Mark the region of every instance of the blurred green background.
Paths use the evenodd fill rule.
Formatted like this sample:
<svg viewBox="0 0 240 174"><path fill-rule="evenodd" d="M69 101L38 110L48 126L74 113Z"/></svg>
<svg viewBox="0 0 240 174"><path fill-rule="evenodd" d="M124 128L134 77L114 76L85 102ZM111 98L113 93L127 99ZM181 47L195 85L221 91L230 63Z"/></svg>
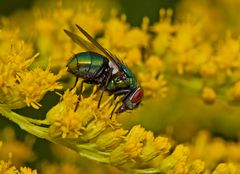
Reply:
<svg viewBox="0 0 240 174"><path fill-rule="evenodd" d="M159 9L162 8L174 8L174 7L178 1L179 0L151 0L147 1L141 0L112 0L114 1L106 0L110 2L106 2L109 4L118 4L118 8L119 6L121 10L121 12L126 14L128 18L128 22L132 24L133 25L140 25L143 17L147 15L150 19L151 24L152 23L156 22L159 18ZM36 1L37 0L11 0L11 3L7 0L0 0L0 15L6 15L6 16L10 15L16 11L18 10L25 9L30 9ZM43 2L48 0L43 0L40 2L45 3Z"/></svg>

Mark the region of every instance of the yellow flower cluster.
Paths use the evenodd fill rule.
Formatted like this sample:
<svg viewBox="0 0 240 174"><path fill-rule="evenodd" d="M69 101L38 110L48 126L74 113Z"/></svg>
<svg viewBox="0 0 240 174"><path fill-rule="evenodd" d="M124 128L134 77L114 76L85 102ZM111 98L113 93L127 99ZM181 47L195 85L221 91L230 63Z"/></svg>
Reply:
<svg viewBox="0 0 240 174"><path fill-rule="evenodd" d="M75 113L74 111L77 101L77 95L72 91L66 91L62 98L61 102L52 108L47 114L46 118L50 125L49 130L50 138L61 138L57 141L64 141L67 139L71 138L71 141L79 140L84 141L78 145L77 142L73 149L78 147L90 150L98 149L103 152L107 151L105 158L110 163L117 166L138 164L140 162L146 163L156 157L167 153L170 148L170 144L167 138L161 137L154 137L152 132L147 132L139 125L132 128L129 132L120 127L121 125L115 121L115 112L111 120L110 117L112 110L116 103L116 101L110 101L114 99L111 97L98 108L98 102L94 91L88 98L82 98L78 108Z"/></svg>
<svg viewBox="0 0 240 174"><path fill-rule="evenodd" d="M234 150L228 152L229 156L229 161L234 161L238 159L237 154L232 154L239 145L235 144L225 145L217 140L212 143L207 142L204 134L197 139L193 146L185 146L180 144L173 148L173 152L169 153L171 146L169 139L161 136L155 137L151 131L147 131L139 125L133 127L128 131L123 129L114 119L110 120L110 115L113 108L111 104L112 97L103 103L98 110L97 105L96 94L92 93L89 97L82 97L79 107L75 113L74 111L77 100L77 95L72 91L67 90L63 96L59 104L53 107L47 114L46 120L47 125L43 125L44 128L37 124L42 124L36 121L27 119L22 116L18 115L19 119L15 122L23 126L27 121L28 127L22 127L27 131L35 135L49 140L56 143L64 145L74 150L83 156L100 162L107 163L126 169L132 168L138 173L156 173L160 172L165 173L209 173L212 169L214 173L222 173L227 172L238 173L238 167L232 163L223 163L219 164L219 162L226 158L227 152L230 148ZM12 113L5 114L7 117L16 116Z"/></svg>
<svg viewBox="0 0 240 174"><path fill-rule="evenodd" d="M20 167L19 171L12 163L11 158L11 153L9 153L9 159L7 161L1 160L0 161L0 173L3 174L37 174L37 171L35 170L33 170L27 167ZM4 143L0 141L0 149L2 146L3 144Z"/></svg>
<svg viewBox="0 0 240 174"><path fill-rule="evenodd" d="M51 91L55 89L60 89L61 85L56 82L61 76L61 74L55 75L50 72L50 66L45 70L39 68L35 68L29 71L30 66L38 55L38 54L31 56L33 51L32 45L24 42L24 41L19 39L18 36L11 36L10 31L2 29L0 33L0 51L1 49L0 58L0 70L1 74L0 81L0 94L1 100L0 104L7 107L11 109L23 108L25 106L31 106L37 109L40 107L39 102L47 91Z"/></svg>

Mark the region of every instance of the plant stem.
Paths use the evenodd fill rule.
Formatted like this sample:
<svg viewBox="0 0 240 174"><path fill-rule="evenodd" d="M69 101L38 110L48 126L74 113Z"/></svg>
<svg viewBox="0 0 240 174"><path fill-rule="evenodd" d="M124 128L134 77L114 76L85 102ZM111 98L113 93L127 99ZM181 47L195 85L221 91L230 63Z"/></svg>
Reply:
<svg viewBox="0 0 240 174"><path fill-rule="evenodd" d="M18 125L19 125L21 129L25 130L25 131L34 135L37 137L45 139L54 143L63 145L79 153L80 155L93 160L104 163L109 163L109 162L108 158L98 153L97 154L97 150L90 146L87 149L87 145L80 145L76 143L77 142L73 143L70 141L65 140L67 139L59 139L61 138L56 139L52 137L49 136L48 130L49 128L42 127L35 124L47 123L44 121L46 120L40 120L30 119L14 112L9 109L4 107L0 107L0 114L6 118L12 121Z"/></svg>

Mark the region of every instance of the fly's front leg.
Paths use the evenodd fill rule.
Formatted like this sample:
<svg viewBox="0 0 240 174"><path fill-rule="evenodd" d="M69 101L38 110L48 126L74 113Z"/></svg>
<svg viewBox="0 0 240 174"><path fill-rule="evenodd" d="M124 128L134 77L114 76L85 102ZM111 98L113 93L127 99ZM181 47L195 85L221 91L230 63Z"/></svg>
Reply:
<svg viewBox="0 0 240 174"><path fill-rule="evenodd" d="M116 108L120 102L123 102L127 97L130 93L131 92L130 89L121 89L123 90L119 90L114 93L114 98L118 97L117 96L125 94L115 105L111 113L110 120L112 118L113 114L116 109Z"/></svg>

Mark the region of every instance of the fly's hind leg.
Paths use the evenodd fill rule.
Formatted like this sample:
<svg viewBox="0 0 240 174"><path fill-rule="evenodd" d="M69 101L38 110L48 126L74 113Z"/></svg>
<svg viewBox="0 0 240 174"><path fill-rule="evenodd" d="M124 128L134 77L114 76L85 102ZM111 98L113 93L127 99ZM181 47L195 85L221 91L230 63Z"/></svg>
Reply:
<svg viewBox="0 0 240 174"><path fill-rule="evenodd" d="M81 98L83 90L83 84L87 81L83 80L81 83L80 88L80 93L78 95L78 100L75 107L74 111L75 113L78 108Z"/></svg>
<svg viewBox="0 0 240 174"><path fill-rule="evenodd" d="M76 86L79 79L79 77L76 77L75 83L74 83L73 87L70 88L70 91L72 91Z"/></svg>

